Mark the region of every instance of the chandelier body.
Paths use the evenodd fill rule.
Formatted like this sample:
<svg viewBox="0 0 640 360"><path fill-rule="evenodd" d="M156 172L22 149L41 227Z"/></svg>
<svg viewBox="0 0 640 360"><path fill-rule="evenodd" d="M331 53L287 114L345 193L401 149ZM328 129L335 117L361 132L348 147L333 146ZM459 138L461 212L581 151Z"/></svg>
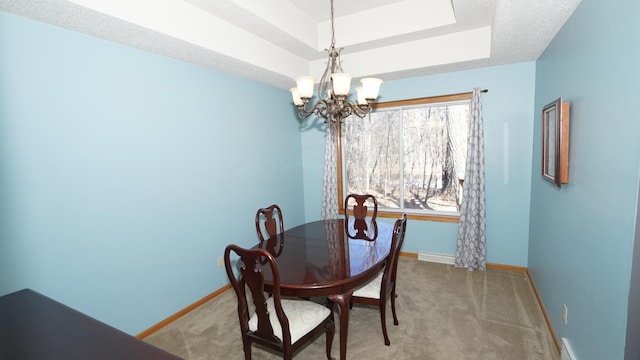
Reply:
<svg viewBox="0 0 640 360"><path fill-rule="evenodd" d="M296 87L290 89L294 103L298 110L298 116L303 119L314 114L323 118L325 123L329 122L334 123L341 122L347 117L354 115L362 118L371 112L373 103L377 97L382 80L374 78L365 78L361 80L362 87L356 88L357 96L356 102L349 99L351 75L342 71L340 56L342 49L336 50L335 45L334 14L333 0L331 0L331 26L332 34L330 48L326 50L329 55L327 64L317 88L317 101L311 106L310 101L313 95L313 88L315 79L311 76L304 76L296 78Z"/></svg>

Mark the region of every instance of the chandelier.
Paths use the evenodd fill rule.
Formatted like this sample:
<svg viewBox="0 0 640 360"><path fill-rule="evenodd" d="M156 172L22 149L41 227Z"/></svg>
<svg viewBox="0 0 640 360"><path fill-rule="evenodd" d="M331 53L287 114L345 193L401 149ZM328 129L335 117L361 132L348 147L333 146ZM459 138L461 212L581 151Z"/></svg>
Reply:
<svg viewBox="0 0 640 360"><path fill-rule="evenodd" d="M297 108L299 118L306 118L313 114L325 119L325 123L331 121L331 123L342 122L344 118L348 117L353 114L362 118L371 112L373 103L378 96L379 88L382 80L375 78L365 78L361 79L362 86L356 88L357 102L350 100L349 95L351 84L351 75L342 71L340 56L342 49L336 50L335 45L334 16L334 9L333 0L331 0L331 41L330 48L326 50L329 56L326 68L318 84L317 93L318 100L312 106L308 105L313 95L314 76L303 76L296 78L296 87L290 89L294 104Z"/></svg>

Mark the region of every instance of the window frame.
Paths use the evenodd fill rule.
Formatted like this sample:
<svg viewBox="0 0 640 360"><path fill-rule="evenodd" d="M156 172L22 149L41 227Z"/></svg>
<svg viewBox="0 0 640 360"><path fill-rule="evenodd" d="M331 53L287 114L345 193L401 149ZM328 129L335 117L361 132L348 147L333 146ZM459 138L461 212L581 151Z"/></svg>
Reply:
<svg viewBox="0 0 640 360"><path fill-rule="evenodd" d="M419 98L376 103L372 106L374 111L380 108L399 107L405 107L415 105L421 105L435 103L442 103L460 101L471 101L473 93L470 92ZM343 154L342 149L343 144L342 125L336 127L336 149L338 189L338 200L339 198L338 210L339 214L345 215L344 201L345 193L343 175L343 171L342 158ZM459 223L460 214L449 214L435 213L433 214L407 214L407 219L455 223ZM383 209L378 209L378 217L395 218L403 214L402 210L394 211Z"/></svg>

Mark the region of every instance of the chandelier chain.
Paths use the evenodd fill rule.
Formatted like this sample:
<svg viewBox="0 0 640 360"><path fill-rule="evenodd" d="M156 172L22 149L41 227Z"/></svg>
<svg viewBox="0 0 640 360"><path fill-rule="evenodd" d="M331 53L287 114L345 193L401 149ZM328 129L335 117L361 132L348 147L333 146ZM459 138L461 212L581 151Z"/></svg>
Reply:
<svg viewBox="0 0 640 360"><path fill-rule="evenodd" d="M331 48L334 48L335 46L335 37L334 18L334 2L335 1L331 0Z"/></svg>

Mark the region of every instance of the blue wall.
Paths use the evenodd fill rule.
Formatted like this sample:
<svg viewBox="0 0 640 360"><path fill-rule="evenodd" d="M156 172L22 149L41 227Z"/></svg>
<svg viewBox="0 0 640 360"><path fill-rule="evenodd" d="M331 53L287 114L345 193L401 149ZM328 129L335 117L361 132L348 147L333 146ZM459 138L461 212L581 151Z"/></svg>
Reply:
<svg viewBox="0 0 640 360"><path fill-rule="evenodd" d="M304 222L301 144L294 113L287 105L291 98L287 91L0 12L0 295L29 287L134 335L228 283L223 269L217 267L217 260L227 243L248 245L256 242L253 220L257 208L275 203L282 205L288 227Z"/></svg>
<svg viewBox="0 0 640 360"><path fill-rule="evenodd" d="M634 234L640 165L640 124L637 113L640 54L637 37L640 32L640 3L635 0L610 2L584 0L537 62L535 103L536 115L533 147L529 268L558 337L567 337L579 360L623 359ZM539 172L541 166L540 113L543 106L560 96L571 105L569 164L569 183L560 189L541 179ZM568 305L568 324L562 322L562 304Z"/></svg>
<svg viewBox="0 0 640 360"><path fill-rule="evenodd" d="M319 123L297 122L286 91L0 12L0 296L27 286L134 335L224 285L228 279L215 263L227 243L254 243L253 218L256 208L276 202L284 207L286 227L319 218L325 133ZM623 358L640 167L640 124L635 113L640 49L634 36L640 32L640 4L633 0L618 0L615 8L597 0L584 0L539 61L385 82L380 101L466 92L477 86L490 89L483 97L486 142L487 248L488 262L529 267L557 335L569 339L579 360ZM570 183L559 190L540 178L540 109L559 95L571 103ZM404 251L454 254L457 224L410 221ZM239 102L236 94L243 94L260 113L242 113L248 104ZM569 324L561 324L562 303L569 306Z"/></svg>
<svg viewBox="0 0 640 360"><path fill-rule="evenodd" d="M515 64L385 82L382 86L379 101L390 101L473 91L474 87L488 88L489 92L483 95L483 106L485 130L487 238L487 257L489 262L519 266L527 266L528 231L531 171L531 152L533 135L535 62ZM320 219L322 175L322 164L324 156L324 132L313 126L302 135L305 200L307 220ZM426 251L436 253L454 255L456 243L458 224L409 220L403 251L410 252Z"/></svg>

